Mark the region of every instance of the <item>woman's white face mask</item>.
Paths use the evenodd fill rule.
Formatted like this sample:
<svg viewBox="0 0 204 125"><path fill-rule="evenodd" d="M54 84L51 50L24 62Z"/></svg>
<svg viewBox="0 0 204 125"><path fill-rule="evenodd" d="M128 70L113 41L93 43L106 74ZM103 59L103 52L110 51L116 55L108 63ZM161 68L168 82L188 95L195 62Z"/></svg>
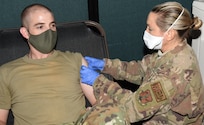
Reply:
<svg viewBox="0 0 204 125"><path fill-rule="evenodd" d="M154 36L149 33L146 31L144 33L143 39L145 43L145 45L148 47L146 48L152 49L156 49L154 50L158 49L161 49L162 45L163 37Z"/></svg>
<svg viewBox="0 0 204 125"><path fill-rule="evenodd" d="M150 49L152 49L157 50L162 48L162 46L164 35L162 36L156 36L152 35L145 30L143 37L144 42L146 46ZM174 22L168 29L164 34L168 32L175 24L181 16L183 14L184 10L184 7L182 11L180 14Z"/></svg>

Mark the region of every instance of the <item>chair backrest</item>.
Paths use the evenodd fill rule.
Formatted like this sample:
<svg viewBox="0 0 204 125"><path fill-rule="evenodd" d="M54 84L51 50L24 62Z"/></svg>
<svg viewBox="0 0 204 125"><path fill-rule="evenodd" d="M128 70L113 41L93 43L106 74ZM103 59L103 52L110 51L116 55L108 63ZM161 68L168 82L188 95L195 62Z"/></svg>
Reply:
<svg viewBox="0 0 204 125"><path fill-rule="evenodd" d="M59 50L66 51L66 50L74 52L78 52L82 53L83 56L91 56L99 58L109 57L107 45L105 32L100 24L97 23L92 21L82 21L80 22L72 22L60 24L57 25L58 39L57 46L56 44L56 49ZM21 35L18 28L14 28L16 29L0 29L0 65L15 59L23 56L29 52L29 48L28 47L27 42ZM7 125L12 125L13 123L13 117L11 113L10 112L8 120Z"/></svg>
<svg viewBox="0 0 204 125"><path fill-rule="evenodd" d="M106 39L105 32L100 24L97 23L92 21L82 21L80 22L74 22L59 24L57 26L58 37L58 41L56 47L56 49L64 51L69 50L69 51L78 52L82 53L82 55L87 56L85 55L101 58L110 56L108 54L107 44ZM23 37L21 35L18 28L14 28L16 29L0 29L0 65L7 62L23 56L27 53L28 53L29 49L27 43Z"/></svg>

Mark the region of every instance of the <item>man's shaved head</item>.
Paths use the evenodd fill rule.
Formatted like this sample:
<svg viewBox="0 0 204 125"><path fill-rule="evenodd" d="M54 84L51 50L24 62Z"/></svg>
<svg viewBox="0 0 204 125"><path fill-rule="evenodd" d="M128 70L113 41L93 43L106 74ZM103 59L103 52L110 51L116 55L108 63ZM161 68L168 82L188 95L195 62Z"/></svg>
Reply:
<svg viewBox="0 0 204 125"><path fill-rule="evenodd" d="M23 24L20 24L24 27L28 27L29 19L30 14L38 10L47 10L48 11L53 15L52 11L47 7L41 4L32 4L23 9L22 13L21 14L21 23Z"/></svg>

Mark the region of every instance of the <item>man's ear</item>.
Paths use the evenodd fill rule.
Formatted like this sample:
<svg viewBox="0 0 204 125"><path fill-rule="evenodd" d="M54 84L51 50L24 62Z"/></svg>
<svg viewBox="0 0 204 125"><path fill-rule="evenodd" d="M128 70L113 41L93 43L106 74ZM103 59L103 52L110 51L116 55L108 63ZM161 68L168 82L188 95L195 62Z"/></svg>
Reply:
<svg viewBox="0 0 204 125"><path fill-rule="evenodd" d="M28 31L25 27L21 27L20 30L20 32L25 39L29 39L29 35Z"/></svg>

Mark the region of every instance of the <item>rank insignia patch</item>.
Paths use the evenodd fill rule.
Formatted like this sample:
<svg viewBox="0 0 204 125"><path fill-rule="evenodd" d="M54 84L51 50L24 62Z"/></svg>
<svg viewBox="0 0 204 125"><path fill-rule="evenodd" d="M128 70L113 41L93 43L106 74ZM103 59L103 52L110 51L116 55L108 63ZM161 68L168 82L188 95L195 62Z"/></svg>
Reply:
<svg viewBox="0 0 204 125"><path fill-rule="evenodd" d="M167 99L163 89L161 85L162 84L158 82L153 84L152 83L151 88L154 94L155 98L157 102L160 102Z"/></svg>
<svg viewBox="0 0 204 125"><path fill-rule="evenodd" d="M152 101L152 97L150 92L151 91L147 89L146 91L141 91L139 95L139 99L142 104L145 104Z"/></svg>

